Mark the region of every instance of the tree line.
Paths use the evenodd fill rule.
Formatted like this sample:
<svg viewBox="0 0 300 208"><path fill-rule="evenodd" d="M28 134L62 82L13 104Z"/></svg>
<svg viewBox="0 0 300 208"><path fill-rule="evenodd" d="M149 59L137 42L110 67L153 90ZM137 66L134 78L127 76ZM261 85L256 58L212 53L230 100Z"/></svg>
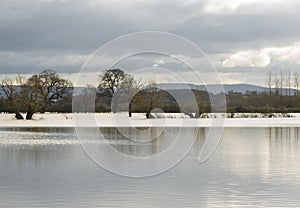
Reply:
<svg viewBox="0 0 300 208"><path fill-rule="evenodd" d="M79 95L73 98L82 113L91 111L102 112L128 112L129 117L131 117L133 113L146 113L147 118L151 118L151 112L156 109L159 109L164 112L171 113L183 112L193 117L200 117L201 114L205 112L210 112L210 106L209 95L206 91L194 90L174 90L168 90L168 91L160 89L156 83L145 84L142 80L136 79L130 74L126 73L120 69L109 69L100 74L99 75L99 86L94 86L88 85ZM91 102L95 102L95 109L84 108Z"/></svg>
<svg viewBox="0 0 300 208"><path fill-rule="evenodd" d="M184 113L192 117L198 118L201 114L211 112L210 99L217 99L219 95L215 95L204 90L194 90L177 89L168 91L160 89L156 83L151 83L147 85L140 80L120 69L109 69L98 75L99 82L98 86L87 85L77 94L73 96L73 85L71 81L63 78L54 70L45 70L26 79L20 76L13 78L6 78L1 81L2 96L0 98L0 112L15 113L17 119L24 119L21 113L26 113L25 119L31 119L35 112L72 112L72 101L80 103L78 112L128 112L129 118L134 113L146 113L146 118L151 118L151 112L156 109L160 109L164 112L175 113L179 112ZM270 72L267 76L266 80L268 87L268 91L259 92L251 91L244 93L235 92L231 91L226 94L227 106L227 112L232 113L272 113L279 112L283 113L292 112L300 112L299 77L297 73L289 73L285 74L281 72L277 74ZM89 103L94 103L94 109L88 109Z"/></svg>
<svg viewBox="0 0 300 208"><path fill-rule="evenodd" d="M250 92L242 93L233 92L233 91L227 93L226 97L227 103L227 107L229 112L238 112L242 113L247 112L252 113L256 112L261 113L300 113L299 76L297 72L292 73L288 71L285 73L281 72L277 73L269 72L266 77L266 83L268 87L268 91L258 92L254 91Z"/></svg>

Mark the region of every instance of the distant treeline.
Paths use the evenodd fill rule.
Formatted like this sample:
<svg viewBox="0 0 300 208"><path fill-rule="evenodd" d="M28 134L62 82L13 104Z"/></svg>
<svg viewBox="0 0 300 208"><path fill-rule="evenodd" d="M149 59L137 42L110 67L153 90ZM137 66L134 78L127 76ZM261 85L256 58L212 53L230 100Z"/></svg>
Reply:
<svg viewBox="0 0 300 208"><path fill-rule="evenodd" d="M151 92L140 90L133 98L131 102L131 112L145 112L155 108L161 108L164 112L173 113L179 112L186 113L191 113L195 112L198 106L199 114L211 112L210 99L213 99L219 96L200 90L192 90L192 93L196 96L194 101L189 94L190 90L167 90L169 91L160 90L155 92ZM230 91L226 94L227 112L232 113L300 113L300 94L286 95L282 95L272 91L271 94L268 92L255 92L255 91L243 93ZM111 112L111 99L98 92L96 93L95 110L97 112ZM180 106L172 94L182 98L180 101ZM73 98L81 101L84 96L80 95ZM127 111L128 107L125 106L120 110ZM84 106L81 107L82 111L85 111ZM197 107L194 102L196 99L197 103ZM69 104L70 110L71 112L71 107ZM151 97L152 99L152 105L151 102Z"/></svg>
<svg viewBox="0 0 300 208"><path fill-rule="evenodd" d="M199 112L199 116L203 113L211 111L209 94L205 91L195 90L168 90L168 91L156 89L154 90L148 88L144 88L146 89L142 89L132 96L130 100L119 98L113 98L114 99L118 99L114 105L112 102L112 98L106 96L105 93L100 90L96 92L95 97L95 112L109 112L113 111L118 112L144 113L150 112L154 109L160 109L164 112L169 113L175 113L179 112L188 113L192 113ZM89 112L89 104L94 98L90 99L85 95L88 95L84 93L73 97L74 102L78 102L79 110L76 110L76 112Z"/></svg>
<svg viewBox="0 0 300 208"><path fill-rule="evenodd" d="M231 91L227 93L226 97L227 105L227 111L231 113L261 113L300 113L300 97L298 94L292 95L282 95L275 92L263 92L259 93L255 92L248 92L244 94Z"/></svg>
<svg viewBox="0 0 300 208"><path fill-rule="evenodd" d="M275 92L263 92L257 93L256 91L243 93L230 91L226 94L227 112L232 113L272 113L276 112L281 113L295 112L300 113L300 95L296 94L292 95L282 95ZM185 113L193 113L196 109L190 96L186 96L190 90L169 90L167 91L161 90L154 92L149 92L146 90L140 90L133 98L131 102L131 112L145 112L155 108L161 108L164 112L173 113L180 112L184 109ZM210 98L217 96L217 95L210 94L205 91L195 90L191 91L195 95L200 113L211 112L210 102ZM104 95L98 90L95 95L95 112L111 112L111 98ZM55 103L47 107L46 112L56 112L67 113L72 112L72 95L66 99L60 102ZM14 113L10 101L2 95L0 98L0 112L5 112ZM82 94L73 97L73 99L78 100L82 103L81 112L88 112L89 110L84 108L88 104L84 102L93 102L84 99L86 95ZM182 98L181 105L185 107L180 110L178 103L172 94L176 94L177 96ZM19 112L26 112L27 108L23 105L19 106ZM119 108L118 110L127 111L129 107L124 106L123 108ZM152 98L152 104L150 103Z"/></svg>

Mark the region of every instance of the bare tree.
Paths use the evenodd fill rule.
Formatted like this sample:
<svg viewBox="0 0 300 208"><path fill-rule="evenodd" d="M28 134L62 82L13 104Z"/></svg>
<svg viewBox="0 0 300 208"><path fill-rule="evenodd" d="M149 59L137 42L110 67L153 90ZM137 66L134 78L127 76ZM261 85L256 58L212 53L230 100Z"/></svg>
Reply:
<svg viewBox="0 0 300 208"><path fill-rule="evenodd" d="M38 83L41 89L40 91L42 96L42 106L41 111L44 113L48 106L54 103L57 103L64 100L71 95L73 87L73 85L69 80L61 78L57 73L56 71L52 70L46 70L39 74L38 75L38 79L39 83Z"/></svg>
<svg viewBox="0 0 300 208"><path fill-rule="evenodd" d="M274 77L275 90L275 94L278 96L279 95L280 83L280 78L277 76Z"/></svg>
<svg viewBox="0 0 300 208"><path fill-rule="evenodd" d="M286 95L290 96L291 92L291 84L292 86L291 74L289 71L286 75L285 80L285 95Z"/></svg>
<svg viewBox="0 0 300 208"><path fill-rule="evenodd" d="M272 103L272 80L273 80L272 76L272 72L270 71L268 74L267 79L267 83L269 90L269 104L271 107Z"/></svg>
<svg viewBox="0 0 300 208"><path fill-rule="evenodd" d="M131 102L135 94L140 90L143 85L141 81L142 80L137 80L131 75L126 75L124 79L120 85L120 88L118 92L119 98L120 96L119 102L124 104L125 105L124 107L128 109L129 117L133 116L132 115L132 104Z"/></svg>
<svg viewBox="0 0 300 208"><path fill-rule="evenodd" d="M42 106L42 88L39 84L39 77L38 75L34 75L25 82L21 82L17 84L21 86L20 96L19 94L19 96L24 105L27 106L26 119L28 120L32 119L33 114Z"/></svg>
<svg viewBox="0 0 300 208"><path fill-rule="evenodd" d="M110 69L108 70L107 70L103 73L99 75L99 80L100 82L98 86L98 89L101 95L107 96L111 98L111 110L112 112L116 112L119 110L123 110L128 109L130 118L132 114L131 107L131 102L130 102L134 94L141 88L142 84L140 80L135 80L133 76L124 72L123 70L119 69Z"/></svg>
<svg viewBox="0 0 300 208"><path fill-rule="evenodd" d="M287 84L288 92L288 96L291 96L291 72L289 71L287 75Z"/></svg>
<svg viewBox="0 0 300 208"><path fill-rule="evenodd" d="M119 69L110 69L105 71L102 74L98 75L99 82L98 89L99 90L101 95L107 96L111 98L111 102L112 100L113 96L116 100L117 96L116 95L121 84L127 75L123 70ZM116 111L116 106L113 105L119 102L115 101L111 103L111 111L115 113Z"/></svg>
<svg viewBox="0 0 300 208"><path fill-rule="evenodd" d="M31 119L34 113L38 111L45 112L47 108L51 105L62 101L66 99L71 96L73 87L72 83L68 80L62 78L58 75L56 71L52 70L46 70L38 74L36 74L30 77L26 82L22 84L23 102L25 102L27 109L26 119Z"/></svg>
<svg viewBox="0 0 300 208"><path fill-rule="evenodd" d="M119 69L108 69L110 70L106 70L102 75L101 73L98 77L100 82L98 87L100 91L103 91L108 94L107 95L111 97L116 93L122 82L126 76L126 74L123 70Z"/></svg>
<svg viewBox="0 0 300 208"><path fill-rule="evenodd" d="M8 101L10 108L9 112L14 112L17 119L24 119L22 115L19 113L20 107L20 105L18 105L19 90L15 84L16 83L20 83L23 79L18 75L15 79L7 78L3 79L1 82L1 87Z"/></svg>
<svg viewBox="0 0 300 208"><path fill-rule="evenodd" d="M280 78L279 82L280 88L280 94L281 100L282 102L283 93L284 79L284 75L282 71L280 71Z"/></svg>
<svg viewBox="0 0 300 208"><path fill-rule="evenodd" d="M6 97L10 101L18 119L23 119L19 112L21 106L26 108L26 119L32 119L33 114L38 111L45 112L46 108L51 104L56 103L62 101L71 95L72 91L72 83L65 79L60 78L56 72L52 70L46 70L39 74L35 74L26 80L24 77L18 76L14 80L10 79L6 79L2 80L1 87L5 93Z"/></svg>
<svg viewBox="0 0 300 208"><path fill-rule="evenodd" d="M146 103L146 118L148 118L149 119L151 115L150 114L151 110L152 110L155 108L161 108L163 107L164 99L164 95L163 91L162 91L158 88L156 83L154 82L153 82L145 88L146 94L147 96L145 101Z"/></svg>
<svg viewBox="0 0 300 208"><path fill-rule="evenodd" d="M295 87L294 95L297 96L298 96L299 86L299 75L296 71L294 74L294 89Z"/></svg>
<svg viewBox="0 0 300 208"><path fill-rule="evenodd" d="M95 103L95 97L97 89L95 86L89 84L82 90L80 90L80 93L75 97L74 98L73 102L76 103L76 109L72 109L76 112L94 112L95 110L95 105L92 104Z"/></svg>
<svg viewBox="0 0 300 208"><path fill-rule="evenodd" d="M13 83L13 80L8 78L4 78L6 79L3 79L1 83L1 87L6 96L8 100L12 100L13 95L15 91Z"/></svg>

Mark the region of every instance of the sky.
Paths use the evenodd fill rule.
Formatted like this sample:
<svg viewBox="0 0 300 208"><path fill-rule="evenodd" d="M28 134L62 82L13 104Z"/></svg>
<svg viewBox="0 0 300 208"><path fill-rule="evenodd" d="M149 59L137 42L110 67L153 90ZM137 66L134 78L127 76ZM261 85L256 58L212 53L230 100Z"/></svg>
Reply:
<svg viewBox="0 0 300 208"><path fill-rule="evenodd" d="M221 81L225 84L247 83L266 86L266 76L271 70L274 74L300 72L300 1L294 0L187 0L65 0L0 0L0 79L18 74L26 76L48 69L52 69L75 82L82 67L92 53L103 45L123 35L144 31L159 31L174 34L191 41L204 51L217 70ZM182 64L178 63L167 56L156 54L142 54L129 58L120 65L126 70L131 68L137 70L142 68L153 67L141 76L146 79L159 82L177 82L167 70L160 70L156 72L154 68L176 70L178 77L184 77L185 82L198 82L193 79L193 74L187 72ZM192 57L192 61L206 68L208 61L202 57ZM178 46L178 57L183 56L183 49ZM213 75L211 79L205 81L209 83L215 83ZM114 54L106 54L107 60L111 60L109 56ZM148 44L152 44L153 40L149 40Z"/></svg>

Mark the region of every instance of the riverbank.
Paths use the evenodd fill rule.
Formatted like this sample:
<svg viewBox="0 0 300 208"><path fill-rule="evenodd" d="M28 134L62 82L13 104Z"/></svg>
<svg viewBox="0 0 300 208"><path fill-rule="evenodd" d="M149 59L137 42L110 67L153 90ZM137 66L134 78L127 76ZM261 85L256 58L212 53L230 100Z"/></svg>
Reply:
<svg viewBox="0 0 300 208"><path fill-rule="evenodd" d="M210 118L192 119L183 114L171 114L167 116L169 118L164 118L146 119L144 114L133 114L132 118L128 118L128 114L124 113L110 114L112 113L96 113L92 114L82 113L69 113L65 114L55 113L46 113L44 114L35 114L32 120L16 120L13 114L0 114L0 127L69 127L82 126L87 127L91 126L108 127L112 127L116 126L125 127L133 126L138 127L147 127L151 126L156 127L181 127L179 126L188 127L207 127L214 126L221 127L219 126L230 127L300 127L300 114L291 114L292 117L260 118L261 117L247 118L222 118L222 114L215 115L214 118Z"/></svg>

